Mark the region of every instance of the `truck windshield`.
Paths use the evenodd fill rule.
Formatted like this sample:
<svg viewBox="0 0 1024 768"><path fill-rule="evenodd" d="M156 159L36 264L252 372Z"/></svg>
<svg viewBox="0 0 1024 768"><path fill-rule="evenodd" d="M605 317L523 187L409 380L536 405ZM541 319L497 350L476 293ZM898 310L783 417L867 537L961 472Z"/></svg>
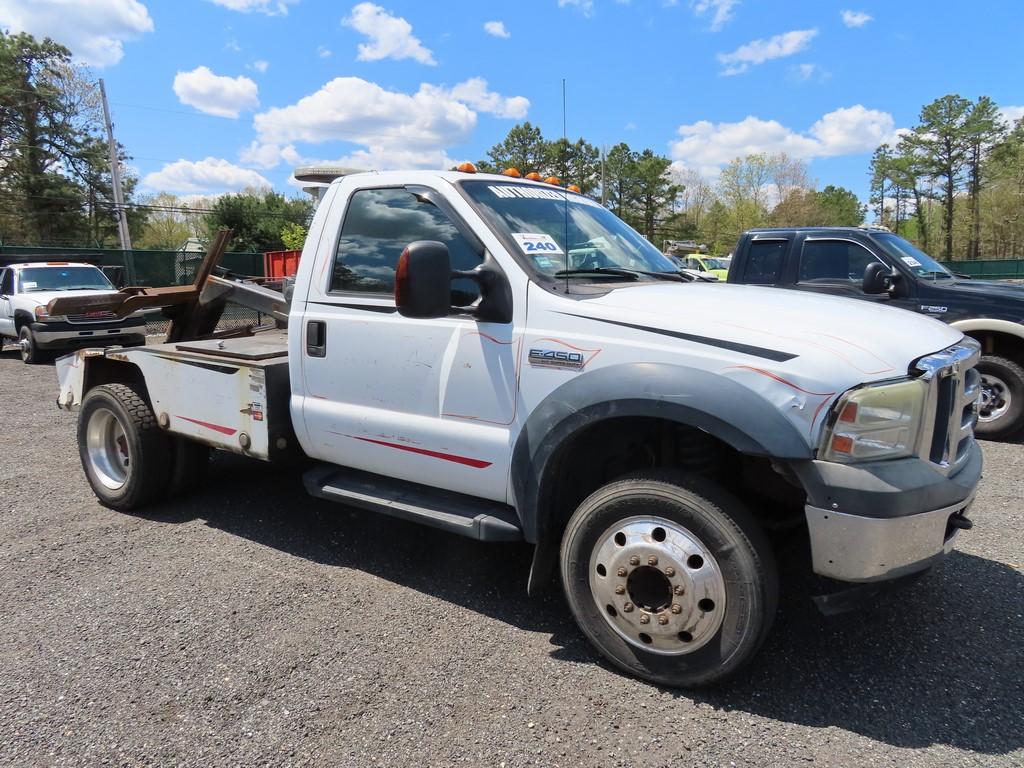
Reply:
<svg viewBox="0 0 1024 768"><path fill-rule="evenodd" d="M602 279L635 280L641 275L678 274L678 267L638 233L601 205L583 196L553 187L548 189L535 185L468 180L462 187L485 219L498 235L521 253L537 271L550 276L560 275L590 277L598 276Z"/></svg>
<svg viewBox="0 0 1024 768"><path fill-rule="evenodd" d="M930 279L947 279L955 276L928 255L901 237L890 233L879 233L874 236L891 250L889 251L894 255L919 278Z"/></svg>
<svg viewBox="0 0 1024 768"><path fill-rule="evenodd" d="M20 283L22 292L59 291L86 289L113 290L113 285L98 268L90 266L48 266L24 268L20 273Z"/></svg>

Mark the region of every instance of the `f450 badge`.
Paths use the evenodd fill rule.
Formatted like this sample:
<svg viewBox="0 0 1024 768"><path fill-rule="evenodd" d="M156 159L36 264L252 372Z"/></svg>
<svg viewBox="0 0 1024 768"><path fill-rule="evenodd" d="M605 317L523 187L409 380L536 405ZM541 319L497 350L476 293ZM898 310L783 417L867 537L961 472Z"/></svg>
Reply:
<svg viewBox="0 0 1024 768"><path fill-rule="evenodd" d="M529 364L535 366L579 370L585 366L585 358L581 352L571 351L539 349L529 349Z"/></svg>

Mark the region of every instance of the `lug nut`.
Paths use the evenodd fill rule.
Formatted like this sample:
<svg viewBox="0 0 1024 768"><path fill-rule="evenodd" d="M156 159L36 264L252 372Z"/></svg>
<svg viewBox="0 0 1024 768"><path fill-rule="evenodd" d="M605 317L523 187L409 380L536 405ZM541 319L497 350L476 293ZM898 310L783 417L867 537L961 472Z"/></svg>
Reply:
<svg viewBox="0 0 1024 768"><path fill-rule="evenodd" d="M640 623L643 624L648 624L650 620L650 617L646 614L642 614L639 618Z"/></svg>
<svg viewBox="0 0 1024 768"><path fill-rule="evenodd" d="M620 595L624 594L626 590L624 586L620 585L619 585L615 587L615 593L619 595Z"/></svg>
<svg viewBox="0 0 1024 768"><path fill-rule="evenodd" d="M626 568L624 567L619 567L617 570L617 575L620 577L626 577L628 572Z"/></svg>
<svg viewBox="0 0 1024 768"><path fill-rule="evenodd" d="M673 567L669 566L670 567L666 567L664 572L666 576L672 578L675 574L675 570Z"/></svg>
<svg viewBox="0 0 1024 768"><path fill-rule="evenodd" d="M632 566L638 566L640 563L640 559L639 557L634 555L629 558L629 564Z"/></svg>
<svg viewBox="0 0 1024 768"><path fill-rule="evenodd" d="M630 602L626 602L623 606L623 611L629 613L627 612L632 612L634 609L634 605Z"/></svg>
<svg viewBox="0 0 1024 768"><path fill-rule="evenodd" d="M680 596L685 595L685 589L683 585L676 585L674 589L674 594Z"/></svg>
<svg viewBox="0 0 1024 768"><path fill-rule="evenodd" d="M659 625L664 625L668 624L669 620L669 617L665 615L659 615L658 620Z"/></svg>
<svg viewBox="0 0 1024 768"><path fill-rule="evenodd" d="M680 614L682 611L681 605L677 604L673 604L670 609L673 614Z"/></svg>
<svg viewBox="0 0 1024 768"><path fill-rule="evenodd" d="M648 565L652 566L656 566L658 563L658 558L653 555L648 558Z"/></svg>

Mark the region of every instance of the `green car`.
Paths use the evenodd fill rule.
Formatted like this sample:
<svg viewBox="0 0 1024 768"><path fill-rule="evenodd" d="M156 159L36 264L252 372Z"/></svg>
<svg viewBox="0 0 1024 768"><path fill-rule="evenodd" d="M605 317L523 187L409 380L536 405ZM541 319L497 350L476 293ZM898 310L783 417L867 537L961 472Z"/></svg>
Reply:
<svg viewBox="0 0 1024 768"><path fill-rule="evenodd" d="M685 267L688 269L709 273L713 275L722 281L726 280L731 259L727 258L706 256L700 255L692 254L681 258L685 263Z"/></svg>

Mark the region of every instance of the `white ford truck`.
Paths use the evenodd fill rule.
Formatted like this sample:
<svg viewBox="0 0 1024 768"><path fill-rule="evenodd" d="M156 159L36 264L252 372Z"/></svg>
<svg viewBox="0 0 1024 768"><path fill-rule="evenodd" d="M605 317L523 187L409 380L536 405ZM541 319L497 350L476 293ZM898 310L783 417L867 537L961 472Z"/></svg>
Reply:
<svg viewBox="0 0 1024 768"><path fill-rule="evenodd" d="M303 477L309 494L488 541L524 540L535 546L529 590L541 590L558 570L569 608L594 647L625 671L661 684L696 687L732 674L753 657L771 627L778 591L773 550L765 531L790 512L809 541L813 571L836 582L835 595L871 592L921 573L950 551L975 494L983 459L971 432L978 412L977 343L937 320L863 302L753 287L691 283L659 251L598 203L560 187L501 175L419 171L351 174L330 185L310 227L289 306L271 307L279 326L241 336L179 331L172 342L127 350L86 350L59 360L60 408L80 408L78 436L84 472L100 501L114 509L132 509L177 493L204 464L207 446L272 461L299 452L317 463Z"/></svg>
<svg viewBox="0 0 1024 768"><path fill-rule="evenodd" d="M139 315L120 317L113 312L100 310L66 315L49 315L47 304L56 297L103 295L116 292L114 287L100 269L90 264L58 261L0 264L0 345L7 339L18 342L22 359L27 363L40 362L56 351L116 344L124 346L143 345L146 340L145 319Z"/></svg>

